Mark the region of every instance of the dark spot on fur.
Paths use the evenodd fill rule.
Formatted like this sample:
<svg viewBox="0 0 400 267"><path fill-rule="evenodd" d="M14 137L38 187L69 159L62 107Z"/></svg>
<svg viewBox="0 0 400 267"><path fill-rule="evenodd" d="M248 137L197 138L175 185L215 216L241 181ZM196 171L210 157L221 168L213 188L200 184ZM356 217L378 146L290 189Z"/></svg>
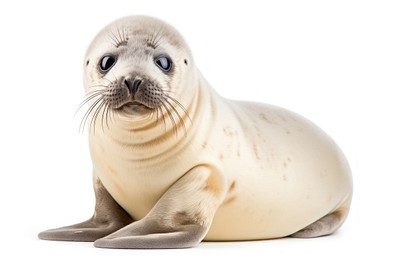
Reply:
<svg viewBox="0 0 400 267"><path fill-rule="evenodd" d="M182 212L177 212L174 217L174 222L178 225L187 225L196 224L196 220L190 217L188 213L185 211L180 211Z"/></svg>
<svg viewBox="0 0 400 267"><path fill-rule="evenodd" d="M90 62L89 58L86 62L86 66L88 66Z"/></svg>
<svg viewBox="0 0 400 267"><path fill-rule="evenodd" d="M236 133L237 134L231 127L227 126L228 127L224 127L223 130L224 134L229 137L233 137Z"/></svg>
<svg viewBox="0 0 400 267"><path fill-rule="evenodd" d="M259 115L261 119L266 120L264 121L268 121L268 120L267 116L263 113L260 113Z"/></svg>
<svg viewBox="0 0 400 267"><path fill-rule="evenodd" d="M269 123L273 124L273 121L270 120L267 115L263 113L259 113L259 117L263 120Z"/></svg>
<svg viewBox="0 0 400 267"><path fill-rule="evenodd" d="M184 59L184 63L187 65L188 64L187 59Z"/></svg>
<svg viewBox="0 0 400 267"><path fill-rule="evenodd" d="M237 197L236 196L232 196L230 197L229 197L221 204L225 205L233 202Z"/></svg>
<svg viewBox="0 0 400 267"><path fill-rule="evenodd" d="M230 186L228 191L230 192L233 191L236 187L236 181L233 181Z"/></svg>
<svg viewBox="0 0 400 267"><path fill-rule="evenodd" d="M253 151L257 159L260 160L260 158L257 146L256 144L253 144Z"/></svg>

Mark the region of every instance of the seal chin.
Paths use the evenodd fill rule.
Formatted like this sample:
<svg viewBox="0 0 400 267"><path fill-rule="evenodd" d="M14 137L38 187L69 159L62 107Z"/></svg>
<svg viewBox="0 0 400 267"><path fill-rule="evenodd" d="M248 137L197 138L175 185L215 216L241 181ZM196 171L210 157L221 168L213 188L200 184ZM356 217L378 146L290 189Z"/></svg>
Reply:
<svg viewBox="0 0 400 267"><path fill-rule="evenodd" d="M152 111L152 109L145 105L139 102L135 101L131 102L126 103L119 107L115 109L117 112L121 112L128 115L143 115L148 113Z"/></svg>

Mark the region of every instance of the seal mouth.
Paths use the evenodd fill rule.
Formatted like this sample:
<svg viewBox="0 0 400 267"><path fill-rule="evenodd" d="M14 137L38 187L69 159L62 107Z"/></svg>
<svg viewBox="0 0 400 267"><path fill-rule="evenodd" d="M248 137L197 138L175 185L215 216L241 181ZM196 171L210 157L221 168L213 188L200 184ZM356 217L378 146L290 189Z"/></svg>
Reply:
<svg viewBox="0 0 400 267"><path fill-rule="evenodd" d="M115 109L115 110L120 111L124 111L130 113L143 113L151 111L151 108L144 104L138 101L134 100L135 101L129 101L123 104L116 108Z"/></svg>

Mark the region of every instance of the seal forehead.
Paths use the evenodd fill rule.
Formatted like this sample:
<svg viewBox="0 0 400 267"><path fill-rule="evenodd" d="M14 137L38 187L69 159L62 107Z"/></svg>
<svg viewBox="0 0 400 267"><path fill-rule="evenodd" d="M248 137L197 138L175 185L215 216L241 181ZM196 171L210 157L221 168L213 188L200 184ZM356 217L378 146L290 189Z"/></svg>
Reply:
<svg viewBox="0 0 400 267"><path fill-rule="evenodd" d="M144 16L129 16L115 21L107 26L95 37L88 50L88 53L96 48L101 44L107 43L111 44L117 48L123 46L127 45L127 41L131 39L138 43L144 44L145 43L150 46L154 46L158 43L167 43L179 49L184 49L189 50L183 38L173 27L161 20L155 18Z"/></svg>

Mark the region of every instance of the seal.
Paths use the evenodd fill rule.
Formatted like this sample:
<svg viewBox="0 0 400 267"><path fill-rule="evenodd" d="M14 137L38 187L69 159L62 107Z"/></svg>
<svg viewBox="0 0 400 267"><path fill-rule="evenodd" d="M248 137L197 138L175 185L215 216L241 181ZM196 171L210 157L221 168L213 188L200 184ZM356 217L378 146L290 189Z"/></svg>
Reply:
<svg viewBox="0 0 400 267"><path fill-rule="evenodd" d="M90 150L93 164L93 179L96 202L94 215L85 222L40 233L38 238L51 240L94 241L95 247L112 248L183 248L196 246L201 240L220 241L270 239L284 237L314 237L332 234L341 226L348 214L352 196L352 181L349 166L342 152L330 137L310 121L290 111L270 105L229 100L217 94L196 67L191 52L181 35L171 26L160 20L145 16L132 16L120 19L105 27L95 38L88 50L84 61L86 97L82 104L90 106L82 119L82 125L88 125Z"/></svg>

